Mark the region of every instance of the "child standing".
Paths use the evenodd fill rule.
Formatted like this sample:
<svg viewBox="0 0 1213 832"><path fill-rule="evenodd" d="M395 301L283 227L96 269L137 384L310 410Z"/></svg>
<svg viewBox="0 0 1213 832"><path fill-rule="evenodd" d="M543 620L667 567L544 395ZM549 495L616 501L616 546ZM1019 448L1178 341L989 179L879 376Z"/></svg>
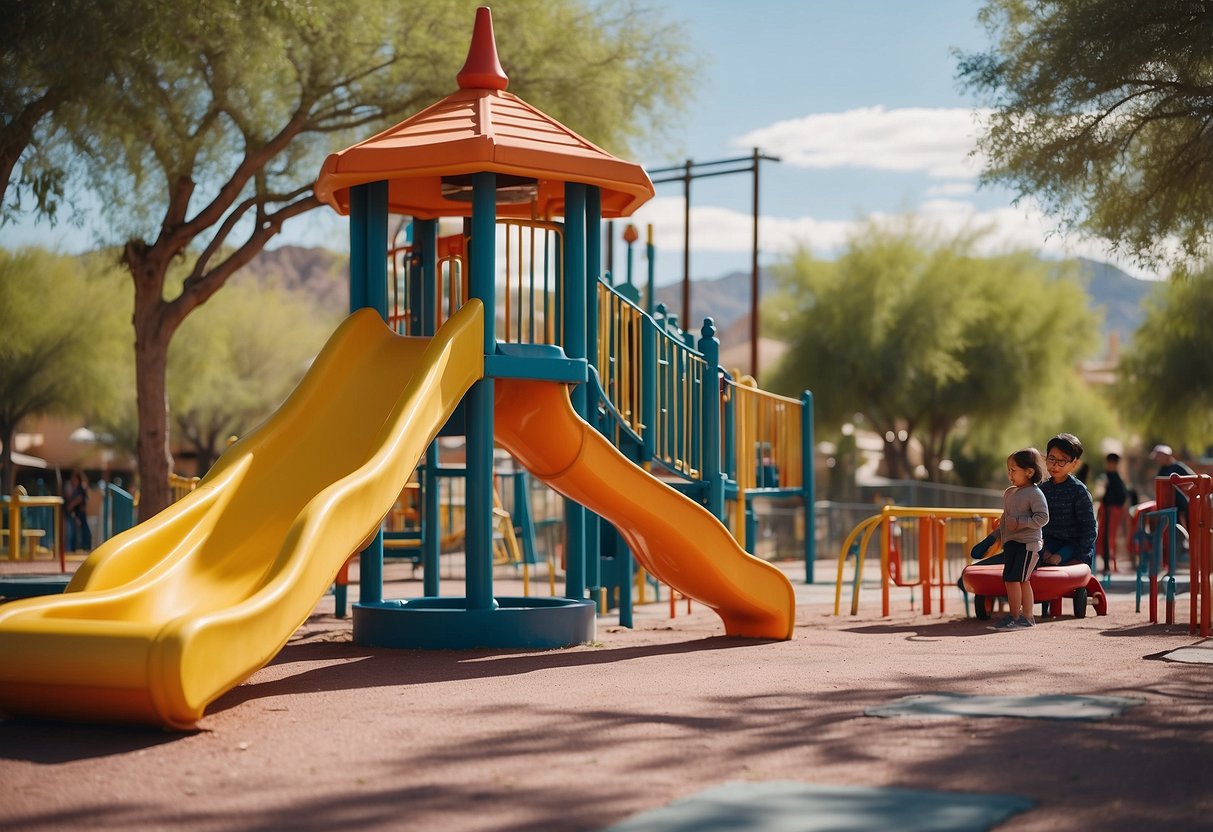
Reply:
<svg viewBox="0 0 1213 832"><path fill-rule="evenodd" d="M1042 529L1049 521L1049 509L1044 494L1038 486L1044 479L1045 460L1037 448L1026 448L1011 454L1007 460L1007 472L1012 485L1004 493L1004 511L999 531L1005 556L1003 575L1010 613L1007 618L995 626L996 629L1028 628L1035 625L1033 610L1034 598L1029 578L1036 565L1043 543Z"/></svg>

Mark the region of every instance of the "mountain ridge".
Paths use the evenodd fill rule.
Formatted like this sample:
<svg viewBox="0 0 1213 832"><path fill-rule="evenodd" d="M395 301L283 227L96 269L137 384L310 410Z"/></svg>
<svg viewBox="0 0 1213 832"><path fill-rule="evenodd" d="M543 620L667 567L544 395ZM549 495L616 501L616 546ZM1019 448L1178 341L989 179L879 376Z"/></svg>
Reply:
<svg viewBox="0 0 1213 832"><path fill-rule="evenodd" d="M263 251L233 278L310 294L323 308L342 309L349 303L346 282L348 256L331 250L288 245ZM1144 317L1143 302L1155 283L1134 277L1112 265L1079 257L1080 277L1090 295L1092 309L1104 313L1101 328L1102 340L1106 345L1114 332L1121 344L1129 341ZM711 316L725 348L734 346L733 339L748 341L748 327L741 324L750 315L750 273L734 271L713 279L693 280L691 295L691 325L683 328L697 330L705 317ZM681 315L681 281L656 287L656 299L674 314ZM769 268L760 271L760 293L765 297L776 290L775 280Z"/></svg>

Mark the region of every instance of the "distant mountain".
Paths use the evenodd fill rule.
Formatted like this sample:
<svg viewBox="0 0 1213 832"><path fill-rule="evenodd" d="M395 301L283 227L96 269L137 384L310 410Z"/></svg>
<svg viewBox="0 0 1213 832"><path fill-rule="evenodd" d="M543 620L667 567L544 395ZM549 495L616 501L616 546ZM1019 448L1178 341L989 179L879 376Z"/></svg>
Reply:
<svg viewBox="0 0 1213 832"><path fill-rule="evenodd" d="M703 318L709 316L713 318L718 332L723 332L741 317L748 317L750 313L751 274L747 272L733 272L715 279L691 281L691 318L696 332L702 324ZM665 304L669 311L681 317L682 303L682 281L657 287L656 302ZM775 282L768 270L760 269L759 276L760 297L764 297L776 290ZM682 322L684 329L692 329Z"/></svg>
<svg viewBox="0 0 1213 832"><path fill-rule="evenodd" d="M344 309L348 301L348 257L325 249L283 246L276 249L263 251L234 278L308 293L326 308ZM1092 308L1103 312L1103 343L1115 331L1122 344L1128 341L1143 319L1143 302L1154 283L1133 277L1112 265L1080 258L1081 277L1091 298ZM691 327L697 331L705 316L713 317L724 349L739 349L748 356L748 347L742 350L741 343L749 343L748 320L750 312L750 273L732 272L715 279L693 281L691 288ZM681 317L682 282L657 287L657 301ZM765 297L776 290L774 278L766 269L760 271L760 293Z"/></svg>
<svg viewBox="0 0 1213 832"><path fill-rule="evenodd" d="M232 278L236 282L251 282L264 287L277 287L293 292L307 293L324 309L347 311L349 302L348 269L348 256L320 248L312 248L289 245L261 252Z"/></svg>
<svg viewBox="0 0 1213 832"><path fill-rule="evenodd" d="M1156 284L1152 282L1135 278L1110 264L1079 258L1091 303L1092 308L1104 311L1103 331L1105 343L1110 333L1117 332L1122 345L1130 340L1144 319L1144 300Z"/></svg>
<svg viewBox="0 0 1213 832"><path fill-rule="evenodd" d="M1106 343L1110 334L1116 332L1122 344L1128 341L1142 321L1144 299L1155 284L1132 276L1110 264L1079 258L1080 276L1091 298L1091 307L1103 313L1102 340ZM719 333L728 330L731 335L743 334L732 325L740 318L748 318L750 311L750 289L751 277L748 272L733 272L717 279L692 281L691 290L691 320L701 325L703 317L710 315L715 322ZM656 298L675 314L681 315L682 282L657 287ZM763 297L776 289L774 279L767 270L760 270L760 290Z"/></svg>

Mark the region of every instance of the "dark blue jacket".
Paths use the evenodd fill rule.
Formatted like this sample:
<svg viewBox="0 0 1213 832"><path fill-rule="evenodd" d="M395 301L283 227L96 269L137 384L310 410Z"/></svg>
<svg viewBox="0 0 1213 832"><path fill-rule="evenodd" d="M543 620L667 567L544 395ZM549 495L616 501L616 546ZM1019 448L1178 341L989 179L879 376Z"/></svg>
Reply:
<svg viewBox="0 0 1213 832"><path fill-rule="evenodd" d="M1048 477L1039 487L1044 493L1049 511L1049 522L1043 527L1044 547L1048 552L1061 553L1062 547L1071 546L1069 553L1063 555L1063 563L1074 562L1093 563L1096 535L1096 520L1090 493L1081 481L1071 475L1058 484Z"/></svg>

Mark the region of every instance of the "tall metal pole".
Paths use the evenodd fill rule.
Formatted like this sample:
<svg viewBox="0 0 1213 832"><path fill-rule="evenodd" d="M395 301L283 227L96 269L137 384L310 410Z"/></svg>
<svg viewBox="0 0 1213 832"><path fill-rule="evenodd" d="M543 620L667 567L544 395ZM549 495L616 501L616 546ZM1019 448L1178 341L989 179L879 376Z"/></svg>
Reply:
<svg viewBox="0 0 1213 832"><path fill-rule="evenodd" d="M757 383L759 375L759 335L760 331L759 320L759 299L760 295L759 280L759 173L760 150L755 146L752 157L753 182L752 203L752 234L750 306L751 310L750 345L750 359L751 375Z"/></svg>
<svg viewBox="0 0 1213 832"><path fill-rule="evenodd" d="M753 219L751 267L751 373L757 378L759 314L758 230L759 214L759 164L760 160L781 161L778 157L762 154L758 148L754 148L750 156L698 163L688 159L682 165L650 170L650 175L659 175L652 179L653 185L678 181L683 182L684 194L684 243L683 258L682 317L679 323L685 332L691 328L690 315L691 299L690 242L691 184L692 179L746 172L753 172L753 196L752 207Z"/></svg>
<svg viewBox="0 0 1213 832"><path fill-rule="evenodd" d="M684 238L682 304L681 308L682 314L680 325L685 332L691 328L690 317L690 295L691 291L690 250L691 185L693 174L693 160L687 159L685 163L684 176Z"/></svg>

